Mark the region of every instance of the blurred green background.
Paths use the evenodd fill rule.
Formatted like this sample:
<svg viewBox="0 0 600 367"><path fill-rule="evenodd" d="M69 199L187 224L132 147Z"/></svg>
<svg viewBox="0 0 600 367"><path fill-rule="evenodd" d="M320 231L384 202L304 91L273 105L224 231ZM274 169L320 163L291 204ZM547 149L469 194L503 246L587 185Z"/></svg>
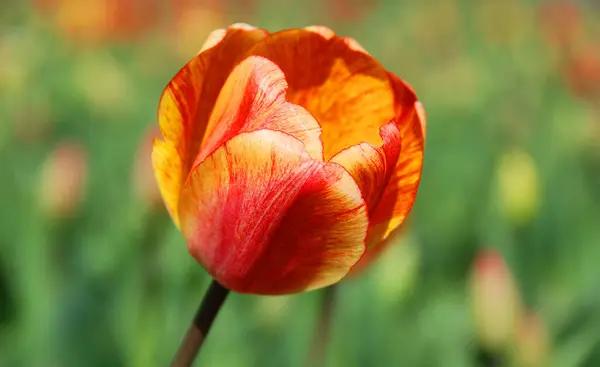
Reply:
<svg viewBox="0 0 600 367"><path fill-rule="evenodd" d="M483 283L493 309L480 311L489 318L500 317L518 297L530 322L520 321L508 348L492 351L513 356L509 363L525 366L600 366L600 2L592 0L577 2L434 0L427 1L371 0L256 0L41 0L0 2L0 366L167 366L210 280L202 268L194 262L157 196L149 159L151 137L155 134L157 102L164 86L185 62L194 56L211 30L239 21L275 30L321 23L358 40L378 61L414 86L429 116L425 166L416 206L392 248L365 273L341 283L327 361L329 366L484 366L480 353L487 345L483 334L500 332L473 316L477 279L486 273L486 267L472 267L482 252L504 259L510 272ZM226 303L197 362L203 366L304 366L316 318L320 292L282 297L256 297L233 294ZM502 291L512 287L518 296Z"/></svg>

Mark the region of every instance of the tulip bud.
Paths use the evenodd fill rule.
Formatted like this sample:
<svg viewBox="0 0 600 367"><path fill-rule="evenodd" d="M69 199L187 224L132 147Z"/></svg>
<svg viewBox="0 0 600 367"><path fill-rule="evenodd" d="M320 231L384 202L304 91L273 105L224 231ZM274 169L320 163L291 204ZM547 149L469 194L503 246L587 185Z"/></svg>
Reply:
<svg viewBox="0 0 600 367"><path fill-rule="evenodd" d="M539 205L539 198L540 192L538 174L535 164L530 156L525 152L518 150L513 150L502 155L497 173L498 187L498 193L500 201L500 209L503 215L511 222L515 225L524 225L530 222L537 213Z"/></svg>
<svg viewBox="0 0 600 367"><path fill-rule="evenodd" d="M152 165L151 157L154 138L158 138L161 136L158 128L153 126L153 128L148 129L143 137L135 157L132 178L132 183L134 194L138 197L152 209L163 207L162 197L156 181Z"/></svg>
<svg viewBox="0 0 600 367"><path fill-rule="evenodd" d="M86 153L83 146L73 142L63 142L60 146L53 151L47 159L42 168L40 183L40 200L43 211L53 217L65 218L74 215L79 208L83 194L86 181Z"/></svg>
<svg viewBox="0 0 600 367"><path fill-rule="evenodd" d="M550 344L548 332L542 319L536 314L527 314L520 322L517 331L514 346L514 358L517 366L522 367L538 367L547 366L549 354Z"/></svg>
<svg viewBox="0 0 600 367"><path fill-rule="evenodd" d="M566 63L563 73L566 83L574 94L582 98L588 98L593 99L600 96L600 46L593 44L587 44L580 47L571 55Z"/></svg>
<svg viewBox="0 0 600 367"><path fill-rule="evenodd" d="M517 288L501 254L492 249L480 251L476 258L470 284L470 298L478 340L484 350L494 353L500 353L505 350L514 336L520 310L520 301Z"/></svg>

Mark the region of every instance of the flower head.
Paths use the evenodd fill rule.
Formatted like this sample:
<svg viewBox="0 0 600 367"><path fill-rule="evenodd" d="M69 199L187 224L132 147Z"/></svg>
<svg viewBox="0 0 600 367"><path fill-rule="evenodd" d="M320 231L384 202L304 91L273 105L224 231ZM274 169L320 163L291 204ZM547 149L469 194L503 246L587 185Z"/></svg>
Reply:
<svg viewBox="0 0 600 367"><path fill-rule="evenodd" d="M400 79L387 71L354 40L337 36L326 27L311 27L272 33L243 24L235 24L224 30L213 31L198 55L182 68L166 87L159 105L159 122L164 140L155 140L152 164L167 208L186 239L190 253L215 279L228 288L238 292L264 294L286 294L328 286L342 279L367 251L372 250L403 222L415 199L422 169L425 121L424 111L412 89Z"/></svg>
<svg viewBox="0 0 600 367"><path fill-rule="evenodd" d="M478 254L475 261L470 286L470 293L473 313L478 339L485 349L492 352L499 352L508 346L515 334L521 314L521 304L519 292L516 284L508 267L500 253L490 249L485 249Z"/></svg>
<svg viewBox="0 0 600 367"><path fill-rule="evenodd" d="M77 142L73 142L67 141L60 144L48 157L42 167L39 191L42 210L47 214L56 218L67 218L76 214L82 201L86 182L86 152L83 146Z"/></svg>

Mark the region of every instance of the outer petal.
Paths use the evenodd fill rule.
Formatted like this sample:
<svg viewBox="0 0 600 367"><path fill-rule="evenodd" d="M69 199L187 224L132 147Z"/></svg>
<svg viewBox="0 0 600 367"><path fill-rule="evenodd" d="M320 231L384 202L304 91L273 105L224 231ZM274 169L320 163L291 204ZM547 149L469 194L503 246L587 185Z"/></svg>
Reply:
<svg viewBox="0 0 600 367"><path fill-rule="evenodd" d="M291 102L301 105L314 115L323 129L324 155L327 160L343 149L364 142L379 146L382 142L377 130L394 118L395 101L393 91L386 71L376 60L360 49L357 43L351 40L335 36L331 30L323 27L311 27L304 30L288 30L274 33L263 41L256 44L251 53L264 56L275 62L283 71L289 84L288 98Z"/></svg>
<svg viewBox="0 0 600 367"><path fill-rule="evenodd" d="M199 163L223 143L239 133L262 129L267 129L281 131L289 134L302 141L311 157L323 161L323 147L320 139L321 129L317 121L305 109L286 101L287 84L283 73L274 63L262 57L252 56L243 61L233 70L222 89L216 103L209 121L202 149L195 162Z"/></svg>
<svg viewBox="0 0 600 367"><path fill-rule="evenodd" d="M362 143L346 149L334 156L330 161L342 165L350 174L358 185L366 202L370 213L376 209L389 180L393 173L399 156L401 146L400 133L396 124L392 122L383 126L380 130L380 134L384 142L381 147L375 147L368 143ZM370 247L372 243L366 243Z"/></svg>
<svg viewBox="0 0 600 367"><path fill-rule="evenodd" d="M412 207L416 197L421 176L424 154L425 114L423 107L410 87L400 79L390 73L390 78L393 84L397 102L396 109L396 124L400 132L401 148L398 160L394 170L376 208L371 212L369 233L367 243L372 244L383 242L382 245L390 243L390 241L383 241L388 238L393 231L401 225ZM375 254L370 252L361 262L371 260ZM379 252L383 250L382 246L377 246L375 251Z"/></svg>
<svg viewBox="0 0 600 367"><path fill-rule="evenodd" d="M219 42L215 42L215 37L209 37L209 47L199 54L180 70L167 86L162 95L159 107L159 121L164 141L156 141L153 151L153 164L164 201L174 221L178 226L177 207L179 195L192 163L197 155L214 104L227 77L235 65L244 57L246 52L257 42L265 37L267 33L262 30L234 25L228 29Z"/></svg>
<svg viewBox="0 0 600 367"><path fill-rule="evenodd" d="M300 141L286 134L268 129L238 135L226 142L194 169L183 192L180 207L181 229L187 241L190 253L223 285L238 292L264 294L281 294L298 292L326 286L339 281L361 257L365 249L364 241L368 224L366 206L358 188L346 171L337 164L315 161L309 157Z"/></svg>

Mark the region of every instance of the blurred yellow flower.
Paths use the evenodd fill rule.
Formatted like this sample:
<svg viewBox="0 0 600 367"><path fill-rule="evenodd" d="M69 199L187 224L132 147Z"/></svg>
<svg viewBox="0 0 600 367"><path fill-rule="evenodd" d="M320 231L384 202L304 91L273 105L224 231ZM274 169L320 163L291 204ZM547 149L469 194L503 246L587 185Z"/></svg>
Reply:
<svg viewBox="0 0 600 367"><path fill-rule="evenodd" d="M77 61L73 73L74 82L76 90L87 99L87 102L98 110L104 111L119 112L131 102L131 85L127 75L117 60L106 52L91 52L81 56Z"/></svg>
<svg viewBox="0 0 600 367"><path fill-rule="evenodd" d="M511 224L519 226L528 224L534 218L538 211L540 203L540 187L538 170L533 160L526 152L516 149L505 152L501 157L497 172L497 178L499 202L501 212Z"/></svg>
<svg viewBox="0 0 600 367"><path fill-rule="evenodd" d="M523 367L543 367L547 366L549 361L550 339L545 323L536 313L530 313L522 318L519 324L518 329L514 343L513 357L516 366Z"/></svg>

